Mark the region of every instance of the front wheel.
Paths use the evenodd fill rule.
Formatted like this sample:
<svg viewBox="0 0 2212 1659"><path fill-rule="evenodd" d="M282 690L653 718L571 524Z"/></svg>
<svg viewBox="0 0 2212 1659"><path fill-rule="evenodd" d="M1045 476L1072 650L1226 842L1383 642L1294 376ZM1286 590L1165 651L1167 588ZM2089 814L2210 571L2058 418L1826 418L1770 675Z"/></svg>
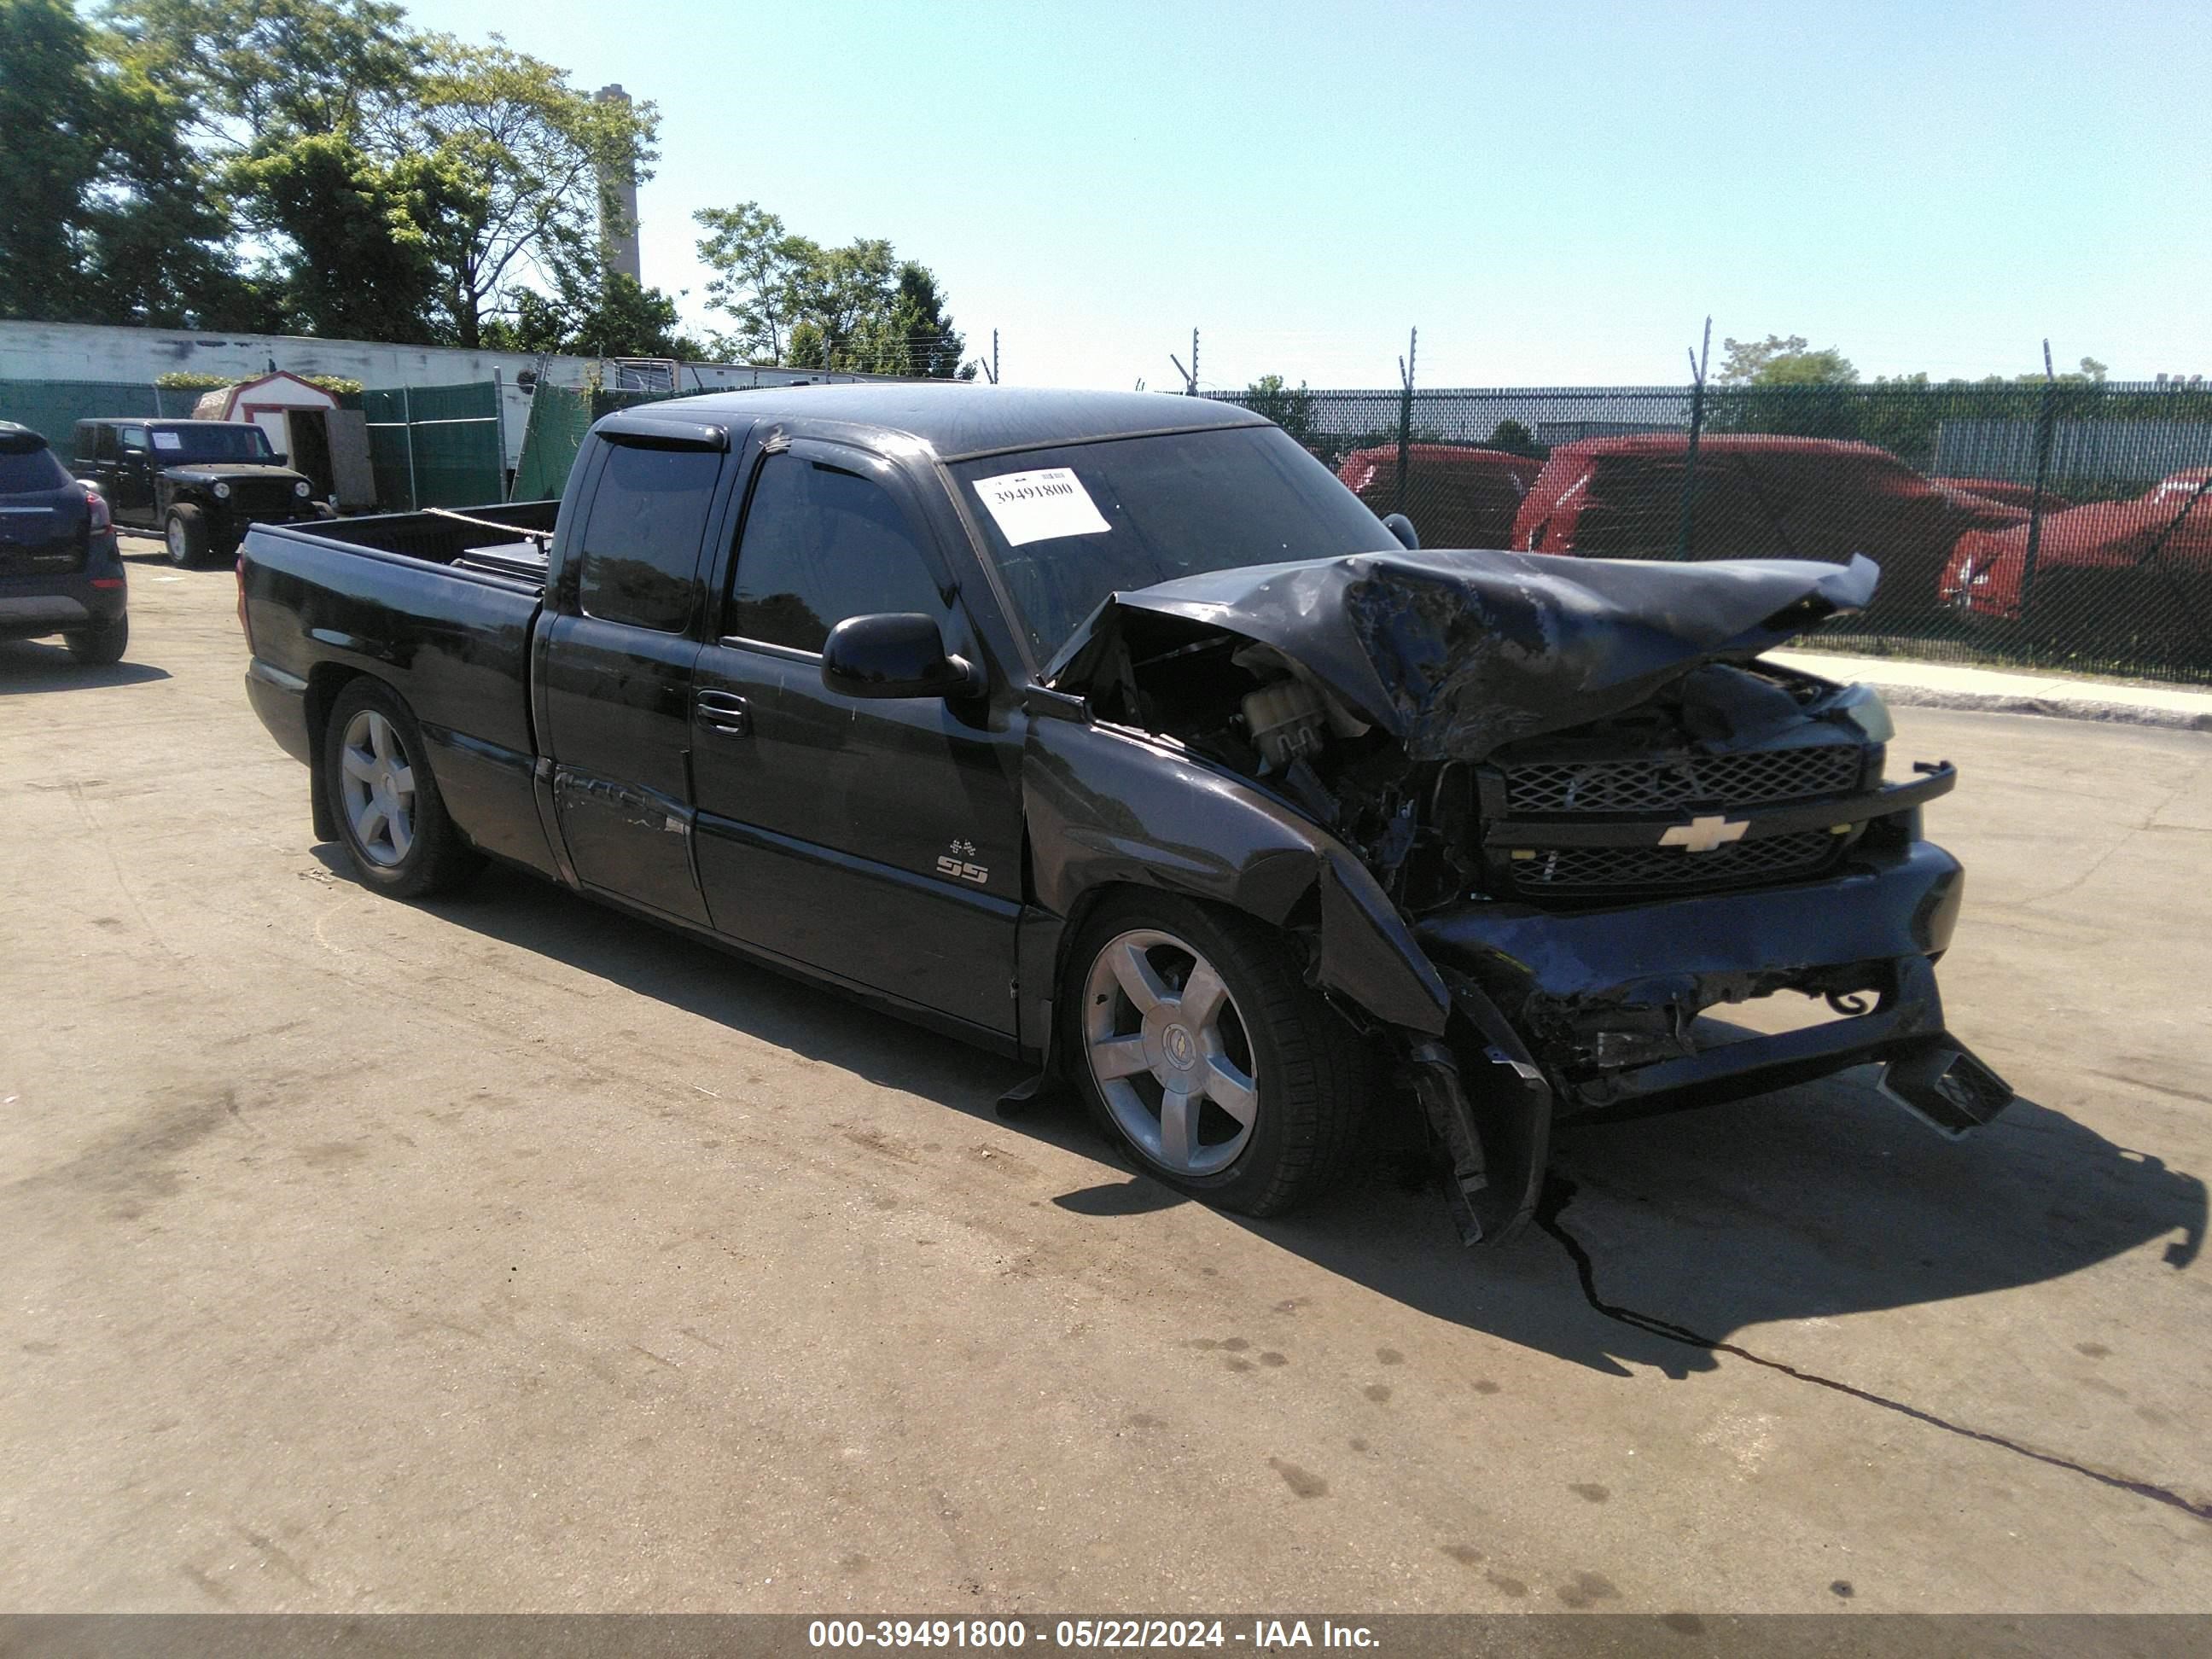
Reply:
<svg viewBox="0 0 2212 1659"><path fill-rule="evenodd" d="M1131 893L1103 904L1075 944L1062 996L1062 1050L1075 1084L1109 1134L1158 1180L1226 1209L1260 1217L1283 1213L1312 1200L1336 1181L1349 1163L1365 1119L1370 1079L1366 1048L1356 1032L1297 975L1286 939L1248 917L1164 895Z"/></svg>
<svg viewBox="0 0 2212 1659"><path fill-rule="evenodd" d="M194 568L204 562L209 550L209 533L204 516L198 507L186 503L172 507L164 517L164 542L171 563L179 568Z"/></svg>
<svg viewBox="0 0 2212 1659"><path fill-rule="evenodd" d="M362 882L399 898L415 898L448 890L473 872L481 857L467 846L447 817L427 757L420 728L404 701L378 681L360 678L341 690L325 727L324 783L347 851Z"/></svg>
<svg viewBox="0 0 2212 1659"><path fill-rule="evenodd" d="M64 634L64 643L75 661L89 665L110 665L120 661L127 647L129 636L127 616L97 624L92 628Z"/></svg>

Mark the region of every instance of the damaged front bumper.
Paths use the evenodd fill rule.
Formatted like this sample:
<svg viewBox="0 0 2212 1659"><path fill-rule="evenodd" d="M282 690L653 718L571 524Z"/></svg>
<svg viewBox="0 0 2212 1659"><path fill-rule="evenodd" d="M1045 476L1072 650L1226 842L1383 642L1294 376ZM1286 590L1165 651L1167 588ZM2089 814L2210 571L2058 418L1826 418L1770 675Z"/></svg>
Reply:
<svg viewBox="0 0 2212 1659"><path fill-rule="evenodd" d="M1534 1212L1553 1118L1589 1112L1705 1103L1758 1094L1871 1063L1885 1066L1883 1091L1953 1135L1989 1121L2011 1101L2011 1089L1947 1032L1931 962L1949 945L1964 883L1957 860L1929 842L1912 842L1887 849L1857 848L1845 869L1813 884L1673 898L1628 907L1565 913L1509 903L1475 903L1423 920L1415 938L1451 989L1455 1018L1447 1043L1419 1042L1412 1052L1418 1092L1454 1160L1454 1208L1468 1243L1510 1234ZM1694 1024L1707 1011L1784 990L1842 1000L1863 1012L1788 1032L1722 1038Z"/></svg>

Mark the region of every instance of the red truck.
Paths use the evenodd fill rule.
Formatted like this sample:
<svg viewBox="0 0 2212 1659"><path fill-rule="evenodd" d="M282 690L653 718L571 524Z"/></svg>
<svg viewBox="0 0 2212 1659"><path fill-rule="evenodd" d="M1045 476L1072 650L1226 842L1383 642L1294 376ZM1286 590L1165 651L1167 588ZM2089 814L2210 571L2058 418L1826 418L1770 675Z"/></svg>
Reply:
<svg viewBox="0 0 2212 1659"><path fill-rule="evenodd" d="M1401 510L1412 519L1426 546L1498 550L1506 547L1518 511L1545 463L1534 457L1483 447L1421 443L1407 445L1407 485L1401 509L1398 492L1398 446L1392 444L1352 451L1338 467L1338 478L1378 516Z"/></svg>
<svg viewBox="0 0 2212 1659"><path fill-rule="evenodd" d="M1721 434L1702 436L1697 457L1692 549L1696 557L1784 556L1843 562L1863 552L1881 564L1885 576L1875 606L1887 614L1931 610L1936 603L1938 579L1960 536L2025 524L2027 511L1932 481L1885 450L1864 443L1788 436ZM1510 544L1516 550L1649 557L1670 556L1679 542L1688 434L1668 433L1592 439L1559 447L1540 471L1516 517Z"/></svg>

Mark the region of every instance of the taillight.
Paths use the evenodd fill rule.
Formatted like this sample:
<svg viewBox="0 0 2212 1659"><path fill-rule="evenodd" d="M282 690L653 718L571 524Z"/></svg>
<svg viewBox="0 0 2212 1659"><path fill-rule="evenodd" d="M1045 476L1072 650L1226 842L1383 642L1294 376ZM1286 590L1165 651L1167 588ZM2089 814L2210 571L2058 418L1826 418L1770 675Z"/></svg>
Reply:
<svg viewBox="0 0 2212 1659"><path fill-rule="evenodd" d="M99 492L87 488L85 495L90 516L90 532L96 535L105 533L112 528L112 516L108 504Z"/></svg>
<svg viewBox="0 0 2212 1659"><path fill-rule="evenodd" d="M252 645L246 600L246 561L242 551L236 559L234 568L237 588L237 616L242 632L246 635L250 648Z"/></svg>

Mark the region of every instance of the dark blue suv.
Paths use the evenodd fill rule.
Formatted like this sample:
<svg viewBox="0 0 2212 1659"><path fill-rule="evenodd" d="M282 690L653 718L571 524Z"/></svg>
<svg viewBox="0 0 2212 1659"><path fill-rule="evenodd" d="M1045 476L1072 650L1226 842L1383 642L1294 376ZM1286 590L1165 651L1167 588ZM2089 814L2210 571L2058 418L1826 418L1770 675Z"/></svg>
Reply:
<svg viewBox="0 0 2212 1659"><path fill-rule="evenodd" d="M0 641L60 635L72 655L82 662L102 665L119 661L128 643L127 580L106 502L69 473L38 431L0 420Z"/></svg>

